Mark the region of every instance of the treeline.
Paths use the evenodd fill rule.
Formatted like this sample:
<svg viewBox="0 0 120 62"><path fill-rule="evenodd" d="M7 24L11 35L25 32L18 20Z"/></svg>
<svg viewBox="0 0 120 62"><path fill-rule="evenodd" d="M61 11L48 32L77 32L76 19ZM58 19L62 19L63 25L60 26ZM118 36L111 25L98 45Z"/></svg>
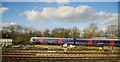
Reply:
<svg viewBox="0 0 120 62"><path fill-rule="evenodd" d="M97 25L93 23L91 24L87 27L85 29L81 30L77 27L67 28L55 28L52 30L50 30L48 29L43 32L40 31L42 30L36 31L34 31L34 29L30 27L29 28L24 26L18 25L16 24L7 26L3 26L1 31L0 32L1 33L3 38L9 38L9 37L13 39L15 45L16 44L30 44L30 38L33 37L50 37L65 38L86 38L88 39L96 37L102 37L113 38L117 38L119 37L118 26L116 25L108 25L108 27L104 30L100 30L97 26Z"/></svg>

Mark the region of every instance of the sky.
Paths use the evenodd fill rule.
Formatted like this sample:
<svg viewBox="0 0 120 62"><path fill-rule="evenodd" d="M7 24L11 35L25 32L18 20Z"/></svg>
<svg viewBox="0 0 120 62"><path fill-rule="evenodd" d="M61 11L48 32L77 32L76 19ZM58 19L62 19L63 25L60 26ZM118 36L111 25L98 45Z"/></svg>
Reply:
<svg viewBox="0 0 120 62"><path fill-rule="evenodd" d="M1 13L2 17L0 17L2 19L2 23L3 25L6 24L14 23L26 26L34 27L35 28L42 31L48 29L52 29L62 27L60 28L65 28L78 27L79 29L83 29L90 25L88 24L95 23L98 27L100 29L105 29L107 25L112 24L117 24L118 20L118 3L116 2L48 2L47 1L45 2L2 2L2 7L0 7L0 15Z"/></svg>
<svg viewBox="0 0 120 62"><path fill-rule="evenodd" d="M119 2L119 0L2 0L0 1L7 2L45 2L43 1L47 2L45 1L49 2L47 1L52 2L57 2L55 1L60 2L67 2L65 1L70 2Z"/></svg>

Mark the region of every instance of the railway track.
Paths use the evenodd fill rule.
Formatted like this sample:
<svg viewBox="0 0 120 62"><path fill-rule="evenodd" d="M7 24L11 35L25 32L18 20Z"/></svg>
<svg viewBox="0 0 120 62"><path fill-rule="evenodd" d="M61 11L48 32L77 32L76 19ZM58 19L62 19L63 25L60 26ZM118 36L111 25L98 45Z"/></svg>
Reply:
<svg viewBox="0 0 120 62"><path fill-rule="evenodd" d="M80 56L79 54L79 56L75 55L61 55L57 56L59 55L55 55L51 54L53 55L46 55L48 56L42 55L37 56L39 55L36 56L32 55L3 55L3 59L7 59L5 58L9 59L7 58L12 59L10 58L15 59L86 59L84 60L89 59L97 59L108 60L106 59L112 60L110 59L115 60L119 60L119 58L120 56L117 56L113 55L109 56L99 55L101 56L91 55L93 56L87 55L89 56L84 55Z"/></svg>
<svg viewBox="0 0 120 62"><path fill-rule="evenodd" d="M35 51L37 52L33 51L29 52L25 51L26 52L5 52L1 53L4 55L5 54L37 54L35 53L43 54L47 54L45 53L50 54L115 54L119 55L120 53L119 51L110 52L98 51L74 51L68 52L60 51L62 52L50 51L45 51L39 52Z"/></svg>
<svg viewBox="0 0 120 62"><path fill-rule="evenodd" d="M19 49L15 48L17 49L12 48L14 49L7 48L9 49L3 49L2 56L3 61L4 59L11 60L119 60L115 62L119 62L120 60L119 61L120 54L120 50L104 51L99 51L95 49L81 50L77 49L79 50L75 49L73 50L69 49L65 51L64 49L57 49L57 48L55 49L43 48L43 51L42 48L40 48L36 49L38 48L31 49L33 48L29 49L25 49L17 48ZM7 62L9 62L8 60Z"/></svg>
<svg viewBox="0 0 120 62"><path fill-rule="evenodd" d="M99 47L95 47L93 48L24 48L26 49L22 48L4 48L2 49L3 53L5 51L49 51L47 50L56 51L97 51L98 50L99 52ZM115 48L117 49L113 49L115 50L120 51L120 48ZM111 50L112 50L112 49L108 49ZM105 49L104 48L104 50L105 50Z"/></svg>
<svg viewBox="0 0 120 62"><path fill-rule="evenodd" d="M110 53L106 52L100 51L102 52L98 51L100 52L93 52L89 51L87 52L83 51L79 52L81 51L75 52L76 51L70 52L54 52L50 51L52 52L6 52L8 53L4 52L3 51L2 57L5 58L17 58L22 59L20 58L24 59L28 59L26 58L34 59L32 58L37 59L48 59L46 58L51 59L51 58L54 59L87 59L85 58L92 59L119 59L120 55L120 53L116 51L117 52L108 52Z"/></svg>

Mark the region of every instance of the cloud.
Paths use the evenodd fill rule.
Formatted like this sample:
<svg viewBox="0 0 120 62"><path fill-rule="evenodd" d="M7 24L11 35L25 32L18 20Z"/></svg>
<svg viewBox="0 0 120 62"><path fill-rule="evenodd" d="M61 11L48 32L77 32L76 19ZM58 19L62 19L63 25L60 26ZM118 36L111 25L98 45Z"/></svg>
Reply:
<svg viewBox="0 0 120 62"><path fill-rule="evenodd" d="M49 7L43 8L43 10L39 12L40 11L28 10L23 12L25 13L23 13L27 18L28 20L35 21L42 21L42 22L46 21L55 20L53 21L68 22L78 22L93 21L100 21L107 24L116 24L116 23L118 20L118 14L116 13L111 13L100 11L101 12L96 12L92 7L85 5L76 7L65 6L61 6L57 8L53 8Z"/></svg>
<svg viewBox="0 0 120 62"><path fill-rule="evenodd" d="M5 7L0 7L0 14L2 14L9 9Z"/></svg>
<svg viewBox="0 0 120 62"><path fill-rule="evenodd" d="M108 24L112 24L117 25L118 23L118 13L110 13L101 11L101 12L96 13L93 18L96 20L102 21L100 22L110 25Z"/></svg>
<svg viewBox="0 0 120 62"><path fill-rule="evenodd" d="M68 4L69 2L69 0L57 0L57 3L60 5Z"/></svg>
<svg viewBox="0 0 120 62"><path fill-rule="evenodd" d="M105 13L97 17L100 17L103 21L103 23L110 24L112 24L117 25L118 23L118 14L116 13L111 14L111 13L100 12L99 15L101 13Z"/></svg>
<svg viewBox="0 0 120 62"><path fill-rule="evenodd" d="M48 8L43 8L43 11L40 12L32 10L30 10L32 11L28 10L23 13L26 15L27 19L34 21L46 21L51 20L66 21L77 21L79 19L87 19L85 18L91 16L93 12L91 8L92 7L86 6L80 6L75 8L73 7L66 6L62 6L57 8L53 8L47 7Z"/></svg>
<svg viewBox="0 0 120 62"><path fill-rule="evenodd" d="M45 2L51 3L55 2L59 4L61 6L62 4L62 6L69 3L71 1L67 0L42 0Z"/></svg>

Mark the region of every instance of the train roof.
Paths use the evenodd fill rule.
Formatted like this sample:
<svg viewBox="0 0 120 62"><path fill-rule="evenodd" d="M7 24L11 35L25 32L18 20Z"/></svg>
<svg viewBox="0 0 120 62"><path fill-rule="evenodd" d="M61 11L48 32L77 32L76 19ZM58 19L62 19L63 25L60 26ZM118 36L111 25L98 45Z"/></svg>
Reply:
<svg viewBox="0 0 120 62"><path fill-rule="evenodd" d="M77 38L75 39L84 40L120 40L120 39L85 39Z"/></svg>
<svg viewBox="0 0 120 62"><path fill-rule="evenodd" d="M72 38L59 38L47 37L30 37L33 38L40 38L51 39L74 39Z"/></svg>
<svg viewBox="0 0 120 62"><path fill-rule="evenodd" d="M52 39L75 39L73 38L60 38L48 37L30 37L33 38L39 38ZM120 39L87 39L75 38L78 40L120 40Z"/></svg>

